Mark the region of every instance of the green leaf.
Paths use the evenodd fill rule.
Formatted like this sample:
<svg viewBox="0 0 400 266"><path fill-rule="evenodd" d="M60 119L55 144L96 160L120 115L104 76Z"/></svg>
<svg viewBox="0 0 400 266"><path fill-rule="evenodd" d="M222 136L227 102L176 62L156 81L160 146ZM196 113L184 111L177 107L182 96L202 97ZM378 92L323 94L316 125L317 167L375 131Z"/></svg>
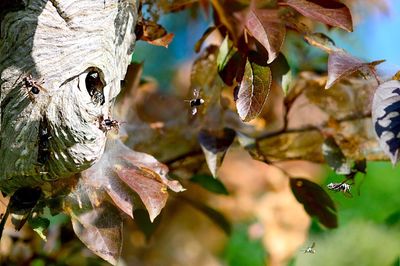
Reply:
<svg viewBox="0 0 400 266"><path fill-rule="evenodd" d="M236 99L236 105L238 113L241 119L245 122L247 122L257 117L261 112L268 97L270 91L272 79L271 71L269 67L260 65L254 62L250 62L247 58L246 62L244 74L239 86Z"/></svg>
<svg viewBox="0 0 400 266"><path fill-rule="evenodd" d="M232 85L239 65L240 60L240 56L237 49L233 44L228 35L227 35L221 44L219 48L217 59L217 67L218 73L222 80L228 85Z"/></svg>
<svg viewBox="0 0 400 266"><path fill-rule="evenodd" d="M190 182L191 181L200 185L204 188L210 191L218 194L229 195L229 193L224 185L221 181L217 179L212 176L204 174L199 174L201 175L195 175L190 178Z"/></svg>
<svg viewBox="0 0 400 266"><path fill-rule="evenodd" d="M46 238L45 232L49 226L50 225L50 221L48 219L41 217L36 217L34 218L30 218L28 221L33 230L45 241L47 241L47 236Z"/></svg>
<svg viewBox="0 0 400 266"><path fill-rule="evenodd" d="M290 178L290 185L294 195L297 200L303 205L306 212L311 216L316 216L321 224L329 228L336 228L338 224L336 213L336 209L332 200L326 192L317 184L306 179L300 178Z"/></svg>

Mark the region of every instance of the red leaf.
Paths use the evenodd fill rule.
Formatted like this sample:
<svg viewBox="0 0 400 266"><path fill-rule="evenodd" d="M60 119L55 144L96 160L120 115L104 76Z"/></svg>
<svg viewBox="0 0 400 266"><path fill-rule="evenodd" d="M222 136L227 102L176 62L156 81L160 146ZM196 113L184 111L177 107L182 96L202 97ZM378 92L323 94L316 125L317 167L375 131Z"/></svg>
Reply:
<svg viewBox="0 0 400 266"><path fill-rule="evenodd" d="M151 170L146 170L139 168L124 168L118 169L118 168L114 170L120 178L122 180L132 189L138 194L149 213L150 219L152 222L158 215L162 209L165 205L168 197L167 186L163 184Z"/></svg>
<svg viewBox="0 0 400 266"><path fill-rule="evenodd" d="M328 25L338 27L348 31L353 31L353 26L352 19L350 11L347 6L342 3L332 0L328 1L324 0L281 0L279 4L290 6L296 10L303 15L310 18L321 22Z"/></svg>
<svg viewBox="0 0 400 266"><path fill-rule="evenodd" d="M354 57L343 51L338 51L330 54L328 61L328 78L327 83L325 87L327 89L333 86L337 82L343 78L352 74L357 71L360 71L367 74L371 72L375 75L374 71L374 67L379 64L385 61L385 60L374 61L369 63L364 62L359 59Z"/></svg>
<svg viewBox="0 0 400 266"><path fill-rule="evenodd" d="M272 77L270 68L267 66L262 66L248 60L246 62L244 74L239 86L237 95L236 106L240 117L243 121L247 122L253 119L259 115L262 110L265 103L268 97L271 85Z"/></svg>
<svg viewBox="0 0 400 266"><path fill-rule="evenodd" d="M246 27L248 31L257 41L259 41L268 52L268 63L270 63L277 57L282 46L284 41L286 31L284 25L281 21L278 16L278 10L263 9L265 10L250 10L248 14L246 23Z"/></svg>

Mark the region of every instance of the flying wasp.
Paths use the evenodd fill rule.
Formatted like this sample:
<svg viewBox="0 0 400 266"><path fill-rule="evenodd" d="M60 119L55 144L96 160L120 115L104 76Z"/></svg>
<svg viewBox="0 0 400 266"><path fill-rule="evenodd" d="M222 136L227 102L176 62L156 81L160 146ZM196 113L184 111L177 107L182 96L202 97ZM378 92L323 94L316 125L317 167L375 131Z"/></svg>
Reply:
<svg viewBox="0 0 400 266"><path fill-rule="evenodd" d="M306 249L302 250L304 254L305 253L315 254L316 252L314 248L315 246L315 242L314 242L310 245L312 246L307 247Z"/></svg>
<svg viewBox="0 0 400 266"><path fill-rule="evenodd" d="M193 92L194 98L190 100L184 100L190 103L191 111L192 115L194 116L197 112L197 107L198 107L205 103L204 99L200 98L200 93L199 89L194 89Z"/></svg>
<svg viewBox="0 0 400 266"><path fill-rule="evenodd" d="M351 189L351 185L346 183L342 183L344 182L340 183L329 183L327 186L328 189L337 192L341 192L347 197L352 197L352 195L350 191Z"/></svg>

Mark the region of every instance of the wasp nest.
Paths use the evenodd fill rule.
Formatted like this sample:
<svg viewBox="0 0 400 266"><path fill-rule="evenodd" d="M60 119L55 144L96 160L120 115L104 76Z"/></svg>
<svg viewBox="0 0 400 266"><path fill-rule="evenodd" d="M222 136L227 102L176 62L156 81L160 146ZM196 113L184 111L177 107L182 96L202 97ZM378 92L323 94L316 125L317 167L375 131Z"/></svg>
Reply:
<svg viewBox="0 0 400 266"><path fill-rule="evenodd" d="M106 140L105 121L110 121L110 113L113 101L120 90L120 82L124 77L127 67L130 62L135 40L134 30L137 16L136 5L128 0L78 0L33 0L24 2L22 9L10 11L1 17L0 62L0 102L0 190L6 193L10 193L21 187L32 186L40 186L47 181L71 176L88 168L100 158L103 152Z"/></svg>

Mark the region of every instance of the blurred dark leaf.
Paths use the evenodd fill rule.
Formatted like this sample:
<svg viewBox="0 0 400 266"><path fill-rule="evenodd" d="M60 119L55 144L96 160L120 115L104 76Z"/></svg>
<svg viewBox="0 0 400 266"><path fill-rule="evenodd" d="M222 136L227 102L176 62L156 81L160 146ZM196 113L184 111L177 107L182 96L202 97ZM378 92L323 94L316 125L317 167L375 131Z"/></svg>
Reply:
<svg viewBox="0 0 400 266"><path fill-rule="evenodd" d="M194 47L195 52L198 53L201 49L201 47L206 39L208 38L210 34L214 32L217 28L218 27L212 26L208 28L207 29L203 34L201 38L197 41Z"/></svg>
<svg viewBox="0 0 400 266"><path fill-rule="evenodd" d="M249 33L267 50L268 54L268 64L275 60L275 59L279 54L279 52L283 44L285 38L286 30L285 25L281 21L278 15L278 10L266 9L260 9L256 10L250 10L247 15L246 28Z"/></svg>
<svg viewBox="0 0 400 266"><path fill-rule="evenodd" d="M204 188L214 193L225 195L229 195L229 193L224 185L221 181L217 179L212 176L204 174L199 174L192 176L190 179L190 181L200 185Z"/></svg>
<svg viewBox="0 0 400 266"><path fill-rule="evenodd" d="M372 106L372 120L379 143L384 152L390 157L393 165L398 162L399 158L400 138L399 140L400 132L400 81L395 80L391 80L380 85L377 89L374 96Z"/></svg>
<svg viewBox="0 0 400 266"><path fill-rule="evenodd" d="M162 215L158 216L157 217L153 222L151 221L148 213L147 210L141 209L137 209L133 212L134 218L134 220L136 224L139 228L145 235L147 240L149 240L155 231L158 227L160 223Z"/></svg>
<svg viewBox="0 0 400 266"><path fill-rule="evenodd" d="M334 0L328 0L330 1L322 0L280 0L279 4L290 6L296 10L303 15L310 18L321 22L328 25L338 27L348 31L353 31L353 26L352 19L350 11L347 6L341 3Z"/></svg>
<svg viewBox="0 0 400 266"><path fill-rule="evenodd" d="M227 35L219 48L218 56L217 61L218 72L223 81L228 85L233 85L233 79L235 78L238 66L240 62L240 57L237 49L233 44L228 35Z"/></svg>
<svg viewBox="0 0 400 266"><path fill-rule="evenodd" d="M322 146L322 150L326 163L338 174L346 175L350 173L351 171L351 163L345 156L333 137L332 138L331 136L326 138Z"/></svg>
<svg viewBox="0 0 400 266"><path fill-rule="evenodd" d="M237 96L236 103L237 110L240 117L245 123L257 117L261 112L268 97L271 85L272 80L272 76L271 71L269 67L260 65L254 62L247 60L243 77L239 85Z"/></svg>
<svg viewBox="0 0 400 266"><path fill-rule="evenodd" d="M122 245L122 228L123 224L120 214L112 204L97 197L100 196L99 195L95 188L79 187L87 194L81 193L72 195L67 199L65 208L71 217L72 224L74 232L78 237L91 251L111 264L116 265L120 256Z"/></svg>
<svg viewBox="0 0 400 266"><path fill-rule="evenodd" d="M356 171L361 173L366 174L366 172L367 162L365 158L364 159L355 161L353 168Z"/></svg>
<svg viewBox="0 0 400 266"><path fill-rule="evenodd" d="M205 215L218 226L228 235L231 233L231 225L227 218L221 213L214 209L206 205L202 202L197 201L190 199L186 197L179 197L184 200L193 207L201 212Z"/></svg>
<svg viewBox="0 0 400 266"><path fill-rule="evenodd" d="M385 224L387 224L389 226L399 226L400 228L400 210L395 212L390 215L385 220Z"/></svg>
<svg viewBox="0 0 400 266"><path fill-rule="evenodd" d="M327 193L318 185L306 179L300 178L290 178L290 185L294 195L299 202L303 205L307 213L311 216L316 216L323 225L329 228L336 228L338 225L336 213L336 209L333 202Z"/></svg>
<svg viewBox="0 0 400 266"><path fill-rule="evenodd" d="M369 63L366 63L354 57L343 51L338 51L330 54L328 60L328 79L325 88L327 89L333 86L335 83L359 70L362 74L367 75L370 73L377 75L373 72L375 71L375 66L385 61L385 60L374 61Z"/></svg>
<svg viewBox="0 0 400 266"><path fill-rule="evenodd" d="M399 255L397 259L395 259L395 261L390 265L393 266L399 266L400 264L400 257Z"/></svg>
<svg viewBox="0 0 400 266"><path fill-rule="evenodd" d="M199 132L198 139L206 159L207 164L210 171L214 177L216 177L217 171L222 163L224 157L228 149L232 143L237 133L233 130L228 128L225 128L221 130L206 130L204 129Z"/></svg>
<svg viewBox="0 0 400 266"><path fill-rule="evenodd" d="M29 224L34 231L45 241L47 240L45 233L50 224L50 222L48 219L39 216L32 218L28 219Z"/></svg>

